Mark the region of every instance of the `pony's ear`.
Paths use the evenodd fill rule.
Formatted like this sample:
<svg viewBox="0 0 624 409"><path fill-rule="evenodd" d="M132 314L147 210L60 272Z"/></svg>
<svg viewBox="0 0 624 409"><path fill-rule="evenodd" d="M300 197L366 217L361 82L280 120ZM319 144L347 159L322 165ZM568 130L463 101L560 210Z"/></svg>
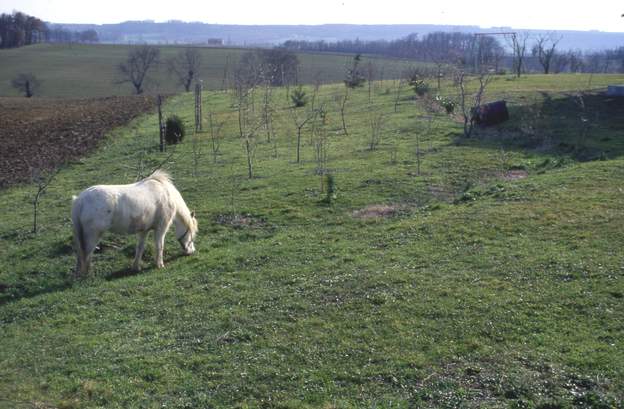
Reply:
<svg viewBox="0 0 624 409"><path fill-rule="evenodd" d="M195 213L194 209L191 213L191 217L194 218L195 218Z"/></svg>

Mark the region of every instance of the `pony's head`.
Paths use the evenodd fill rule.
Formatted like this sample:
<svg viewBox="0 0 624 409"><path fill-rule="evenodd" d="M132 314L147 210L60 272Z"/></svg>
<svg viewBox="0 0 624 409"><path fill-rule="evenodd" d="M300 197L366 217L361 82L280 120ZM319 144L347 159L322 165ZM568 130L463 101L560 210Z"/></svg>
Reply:
<svg viewBox="0 0 624 409"><path fill-rule="evenodd" d="M195 217L195 212L191 212L189 221L184 230L179 232L178 241L180 244L185 255L190 255L195 252L194 239L198 230L198 225L197 220Z"/></svg>

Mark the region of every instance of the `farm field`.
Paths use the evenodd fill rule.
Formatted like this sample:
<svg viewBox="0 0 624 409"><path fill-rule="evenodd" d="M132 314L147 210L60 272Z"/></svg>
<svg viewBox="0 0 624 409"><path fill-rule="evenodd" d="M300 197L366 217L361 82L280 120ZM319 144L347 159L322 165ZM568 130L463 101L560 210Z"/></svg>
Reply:
<svg viewBox="0 0 624 409"><path fill-rule="evenodd" d="M396 104L396 81L373 84L370 100L367 87L354 90L345 106L348 135L344 135L339 108L344 85L323 85L314 101L327 109L325 125L314 121L303 127L301 161L297 164L295 118L300 122L306 107L293 113L284 89L272 90L275 135L257 133L253 178L248 178L246 153L238 133L234 96L225 92L204 92L204 133L189 133L181 144L159 153L156 115L146 115L110 132L92 155L64 166L40 201L40 233L31 233L33 185L13 186L0 191L0 223L0 408L26 407L407 408L619 408L624 400L624 263L621 251L624 245L624 102L602 95L606 83L624 81L624 76L556 75L494 78L484 100L506 97L512 120L469 139L461 139L462 123L404 91ZM164 269L154 269L151 234L141 273L130 270L136 239L108 234L94 258L95 275L75 281L70 215L71 197L89 185L130 183L163 162L188 205L197 212L200 229L194 256L183 257L172 232L167 235ZM193 96L185 93L166 100L165 115L179 114L192 130ZM327 204L327 189L317 171L320 166L335 177L335 196ZM383 113L382 140L371 150L371 121ZM218 152L214 156L209 120L224 124ZM321 165L316 159L321 135L328 161ZM443 84L442 94L452 95L450 84ZM585 90L580 105L577 90ZM255 100L260 111L262 94Z"/></svg>
<svg viewBox="0 0 624 409"><path fill-rule="evenodd" d="M80 97L105 97L113 95L131 95L133 90L129 84L118 84L117 67L127 56L130 45L39 44L32 46L13 49L0 50L0 96L18 96L17 91L11 87L11 80L21 73L31 72L42 81L40 95L48 97L75 98ZM344 76L345 66L351 62L353 55L299 53L300 67L300 82L312 84L319 75L328 83L341 81ZM197 48L201 51L202 61L199 78L203 80L206 88L222 90L225 70L231 75L231 70L246 49L238 48ZM171 94L184 90L167 75L166 63L159 66L146 90L148 94ZM384 67L384 79L397 77L412 63L404 61L372 57L367 57L364 61L370 61L377 67ZM162 62L172 57L185 47L179 46L160 46Z"/></svg>
<svg viewBox="0 0 624 409"><path fill-rule="evenodd" d="M125 124L139 115L155 108L154 97L132 96L78 100L39 98L0 97L0 157L4 160L0 161L0 188L17 183L30 181L32 170L48 171L65 162L77 158L94 149L109 130Z"/></svg>

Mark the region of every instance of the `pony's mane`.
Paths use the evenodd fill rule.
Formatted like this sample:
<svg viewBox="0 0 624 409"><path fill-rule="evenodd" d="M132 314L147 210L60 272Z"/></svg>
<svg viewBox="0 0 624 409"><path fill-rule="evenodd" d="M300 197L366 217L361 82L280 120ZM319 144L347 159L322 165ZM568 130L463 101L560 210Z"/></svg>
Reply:
<svg viewBox="0 0 624 409"><path fill-rule="evenodd" d="M165 171L158 169L149 176L142 180L145 181L153 180L166 185L168 184L169 197L175 202L175 206L177 210L177 215L187 228L193 228L193 235L197 231L192 222L191 213L179 192L172 183L171 176Z"/></svg>
<svg viewBox="0 0 624 409"><path fill-rule="evenodd" d="M193 224L191 217L191 213L186 204L180 196L180 201L178 204L178 210L177 214L181 220L187 228L191 229L192 233L194 234L198 231Z"/></svg>
<svg viewBox="0 0 624 409"><path fill-rule="evenodd" d="M143 180L154 180L164 184L168 183L172 184L171 177L166 171L164 171L159 169L155 171L150 175Z"/></svg>

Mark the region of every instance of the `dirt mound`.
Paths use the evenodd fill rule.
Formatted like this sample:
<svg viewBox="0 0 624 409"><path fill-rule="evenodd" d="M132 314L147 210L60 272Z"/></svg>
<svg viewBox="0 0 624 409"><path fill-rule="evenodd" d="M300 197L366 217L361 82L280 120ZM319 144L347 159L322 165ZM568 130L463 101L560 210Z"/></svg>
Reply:
<svg viewBox="0 0 624 409"><path fill-rule="evenodd" d="M108 131L125 124L139 115L155 108L155 97L127 96L76 100L37 98L18 98L0 97L0 188L22 182L29 182L33 169L44 170L51 169L69 160L78 158L93 150Z"/></svg>
<svg viewBox="0 0 624 409"><path fill-rule="evenodd" d="M374 205L370 205L358 210L354 211L352 214L352 216L359 219L363 219L386 218L395 216L399 214L402 209L397 205L385 205L378 204Z"/></svg>
<svg viewBox="0 0 624 409"><path fill-rule="evenodd" d="M215 221L219 224L236 228L258 228L266 226L266 221L261 218L254 216L250 214L246 214L224 213L216 216Z"/></svg>
<svg viewBox="0 0 624 409"><path fill-rule="evenodd" d="M523 179L527 177L528 177L528 173L526 170L518 169L513 169L515 170L510 170L502 174L502 178L506 180L516 180Z"/></svg>

